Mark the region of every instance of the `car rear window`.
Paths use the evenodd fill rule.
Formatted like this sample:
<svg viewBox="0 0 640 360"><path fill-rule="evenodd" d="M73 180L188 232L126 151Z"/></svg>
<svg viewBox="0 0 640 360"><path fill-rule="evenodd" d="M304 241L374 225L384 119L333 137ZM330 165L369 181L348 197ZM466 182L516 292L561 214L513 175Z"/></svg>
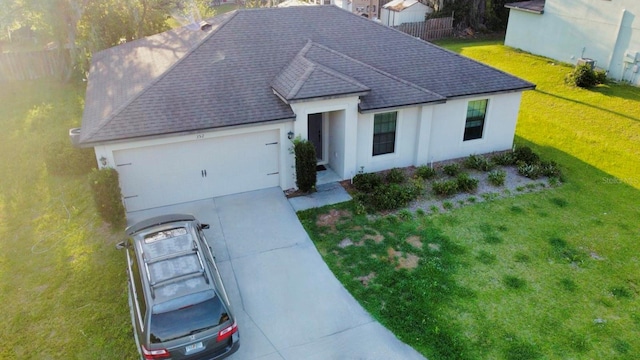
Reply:
<svg viewBox="0 0 640 360"><path fill-rule="evenodd" d="M227 311L223 304L215 293L211 292L214 297L208 297L204 300L193 304L185 305L179 308L157 313L152 313L149 326L150 338L151 343L161 343L207 330L216 327L229 319ZM154 311L165 310L166 307L154 307Z"/></svg>

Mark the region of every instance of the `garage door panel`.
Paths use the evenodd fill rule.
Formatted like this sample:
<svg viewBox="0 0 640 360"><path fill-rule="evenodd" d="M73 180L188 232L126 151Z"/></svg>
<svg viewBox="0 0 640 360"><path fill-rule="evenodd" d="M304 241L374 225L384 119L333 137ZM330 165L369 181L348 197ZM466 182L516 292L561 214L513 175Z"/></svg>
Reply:
<svg viewBox="0 0 640 360"><path fill-rule="evenodd" d="M124 150L114 152L114 156L120 176L120 181L127 211L132 211L264 188L279 186L279 154L280 148L278 130L259 132L209 139Z"/></svg>

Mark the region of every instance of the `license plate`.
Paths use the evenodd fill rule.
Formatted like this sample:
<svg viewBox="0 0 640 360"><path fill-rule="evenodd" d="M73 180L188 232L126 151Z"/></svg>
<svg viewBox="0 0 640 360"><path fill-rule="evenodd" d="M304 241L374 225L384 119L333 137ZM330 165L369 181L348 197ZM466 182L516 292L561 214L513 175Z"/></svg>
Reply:
<svg viewBox="0 0 640 360"><path fill-rule="evenodd" d="M201 342L197 342L199 343L196 343L186 346L185 350L186 354L189 354L198 351L203 348L203 343Z"/></svg>

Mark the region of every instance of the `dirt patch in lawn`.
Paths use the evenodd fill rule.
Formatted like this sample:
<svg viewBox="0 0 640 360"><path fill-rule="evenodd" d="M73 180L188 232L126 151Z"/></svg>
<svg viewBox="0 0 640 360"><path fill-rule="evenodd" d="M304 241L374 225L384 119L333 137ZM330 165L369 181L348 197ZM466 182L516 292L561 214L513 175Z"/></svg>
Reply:
<svg viewBox="0 0 640 360"><path fill-rule="evenodd" d="M336 231L336 224L340 223L341 219L346 218L351 218L351 212L344 210L340 210L332 209L327 213L318 215L318 217L316 221L316 225L320 227L329 227L332 231Z"/></svg>
<svg viewBox="0 0 640 360"><path fill-rule="evenodd" d="M407 270L415 269L418 265L420 259L417 255L410 253L403 253L402 251L398 251L390 247L387 250L388 260L392 262L397 262L396 270L403 269L409 269Z"/></svg>
<svg viewBox="0 0 640 360"><path fill-rule="evenodd" d="M414 235L407 238L406 241L408 243L417 249L422 249L422 247L423 245L420 237L416 235Z"/></svg>

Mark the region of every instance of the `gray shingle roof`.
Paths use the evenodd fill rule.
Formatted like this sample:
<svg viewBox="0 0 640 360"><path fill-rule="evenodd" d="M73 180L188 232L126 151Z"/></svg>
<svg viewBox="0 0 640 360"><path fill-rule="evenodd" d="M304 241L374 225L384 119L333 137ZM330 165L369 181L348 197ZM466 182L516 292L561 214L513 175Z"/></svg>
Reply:
<svg viewBox="0 0 640 360"><path fill-rule="evenodd" d="M454 97L532 89L533 84L333 6L309 6L233 11L210 20L214 28L208 32L177 29L105 50L94 55L88 83L80 142L86 146L118 140L288 119L295 116L290 106L273 93L275 89L284 99L294 100L354 93L361 94L360 111L441 101Z"/></svg>

